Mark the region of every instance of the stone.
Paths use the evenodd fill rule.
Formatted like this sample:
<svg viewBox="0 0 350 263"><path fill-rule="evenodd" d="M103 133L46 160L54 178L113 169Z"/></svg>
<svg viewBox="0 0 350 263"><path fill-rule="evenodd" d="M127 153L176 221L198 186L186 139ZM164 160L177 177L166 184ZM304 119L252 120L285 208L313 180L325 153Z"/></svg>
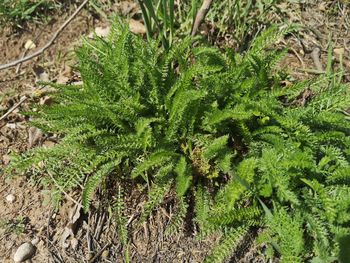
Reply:
<svg viewBox="0 0 350 263"><path fill-rule="evenodd" d="M7 127L10 129L16 129L16 123L7 123L6 126Z"/></svg>
<svg viewBox="0 0 350 263"><path fill-rule="evenodd" d="M132 19L130 19L129 24L130 31L135 34L141 34L141 35L146 33L146 28L140 21Z"/></svg>
<svg viewBox="0 0 350 263"><path fill-rule="evenodd" d="M6 201L9 203L13 203L16 199L16 197L12 194L10 194L6 196Z"/></svg>
<svg viewBox="0 0 350 263"><path fill-rule="evenodd" d="M29 50L32 49L36 48L36 47L35 43L31 40L27 40L27 42L25 44L25 49Z"/></svg>
<svg viewBox="0 0 350 263"><path fill-rule="evenodd" d="M345 49L343 48L335 48L334 51L335 54L339 56L343 56L345 52Z"/></svg>
<svg viewBox="0 0 350 263"><path fill-rule="evenodd" d="M99 37L105 38L109 35L110 31L110 27L96 27L95 30L96 35Z"/></svg>
<svg viewBox="0 0 350 263"><path fill-rule="evenodd" d="M36 246L34 245L36 245L40 242L40 238L39 237L36 237L31 241L32 245Z"/></svg>
<svg viewBox="0 0 350 263"><path fill-rule="evenodd" d="M110 27L96 27L94 31L95 32L93 32L88 35L88 39L89 38L93 39L95 36L103 38L105 38L109 35L110 31Z"/></svg>
<svg viewBox="0 0 350 263"><path fill-rule="evenodd" d="M34 256L36 249L35 247L32 243L28 242L27 242L18 247L18 248L15 254L14 253L14 258L13 258L15 262L23 262L26 260L30 259Z"/></svg>
<svg viewBox="0 0 350 263"><path fill-rule="evenodd" d="M10 156L5 154L4 156L3 154L2 161L4 165L5 165L9 164L11 160Z"/></svg>

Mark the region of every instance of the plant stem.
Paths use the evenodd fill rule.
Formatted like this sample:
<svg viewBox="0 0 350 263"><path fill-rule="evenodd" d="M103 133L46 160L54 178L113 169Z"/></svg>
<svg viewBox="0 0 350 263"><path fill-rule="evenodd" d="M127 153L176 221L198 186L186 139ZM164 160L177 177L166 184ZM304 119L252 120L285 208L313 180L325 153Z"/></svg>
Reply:
<svg viewBox="0 0 350 263"><path fill-rule="evenodd" d="M213 1L214 0L204 0L202 4L202 5L198 11L192 28L191 35L194 36L195 36L198 30L198 29L205 17L208 12Z"/></svg>

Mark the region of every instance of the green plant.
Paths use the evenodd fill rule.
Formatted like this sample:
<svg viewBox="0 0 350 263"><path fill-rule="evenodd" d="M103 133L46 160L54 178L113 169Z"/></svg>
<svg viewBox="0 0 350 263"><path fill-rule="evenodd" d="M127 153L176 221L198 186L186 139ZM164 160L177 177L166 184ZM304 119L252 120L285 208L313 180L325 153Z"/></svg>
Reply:
<svg viewBox="0 0 350 263"><path fill-rule="evenodd" d="M219 38L225 37L225 35L232 37L237 47L247 47L247 42L254 38L257 33L262 27L264 25L273 24L272 14L280 12L277 6L279 0L260 0L256 1L248 0L227 0L223 1L214 1L210 12L207 17L207 19L216 30Z"/></svg>
<svg viewBox="0 0 350 263"><path fill-rule="evenodd" d="M38 21L45 17L46 11L55 9L59 5L55 1L51 0L33 0L35 1L27 0L2 0L0 3L0 24L9 23L17 27L21 28L25 22L30 21Z"/></svg>
<svg viewBox="0 0 350 263"><path fill-rule="evenodd" d="M211 30L215 37L211 40L219 40L228 36L233 38L230 45L234 44L238 48L242 50L247 49L252 41L263 27L275 23L273 15L282 12L278 7L279 0L261 0L257 1L245 0L226 0L224 1L213 1L206 19L211 25ZM199 0L186 0L179 2L160 0L138 0L142 12L144 21L146 26L148 39L157 35L162 42L163 47L170 48L172 44L175 35L185 37L190 33L195 20L196 15L203 1Z"/></svg>
<svg viewBox="0 0 350 263"><path fill-rule="evenodd" d="M157 32L162 42L164 48L169 48L172 44L174 36L174 26L175 18L174 5L174 0L138 0L139 5L141 9L144 21L146 26L147 34L148 39L152 38Z"/></svg>
<svg viewBox="0 0 350 263"><path fill-rule="evenodd" d="M188 0L175 3L175 0L138 0L146 27L148 40L149 39L156 37L162 42L162 46L166 49L168 49L172 46L175 36L186 36L190 34L195 21L195 18L201 4L202 0Z"/></svg>
<svg viewBox="0 0 350 263"><path fill-rule="evenodd" d="M128 234L127 223L128 219L125 215L125 199L122 187L118 184L117 194L113 209L111 210L114 212L119 239L124 249L124 259L126 263L129 263L129 253L127 244L128 242Z"/></svg>
<svg viewBox="0 0 350 263"><path fill-rule="evenodd" d="M3 219L0 220L0 229L1 229L5 232L2 234L7 235L13 233L17 235L18 235L24 232L25 231L26 219L22 217L18 217L11 220L7 220Z"/></svg>
<svg viewBox="0 0 350 263"><path fill-rule="evenodd" d="M83 207L88 210L96 188L103 186L108 177L120 180L137 180L146 184L150 190L148 203L144 207L144 220L171 192L176 200L178 213L167 231L170 235L181 226L186 215L188 196L195 196L195 221L204 237L218 231L223 233L222 242L208 258L208 262L220 262L229 255L246 233L256 226L264 230L257 240L269 245L268 256L281 258L281 262L328 262L339 255L338 240L350 232L349 166L350 124L342 110L349 105L349 86L330 80L328 76L286 87L281 86L282 74L276 70L275 65L285 52L266 48L289 30L272 27L257 38L245 55L234 54L229 50L223 53L217 49L200 45L192 47L193 39L187 38L176 44L168 53L158 49L157 42L147 42L132 34L121 23L115 23L107 40L99 39L85 42L82 48L78 50L79 66L84 85L51 85L58 90L52 95L55 102L54 106L40 106L37 112L29 113L34 118L33 124L47 132L61 134L61 143L52 148L35 148L14 160L7 170L26 171L32 169L50 173L43 180L56 186L67 191L84 184Z"/></svg>

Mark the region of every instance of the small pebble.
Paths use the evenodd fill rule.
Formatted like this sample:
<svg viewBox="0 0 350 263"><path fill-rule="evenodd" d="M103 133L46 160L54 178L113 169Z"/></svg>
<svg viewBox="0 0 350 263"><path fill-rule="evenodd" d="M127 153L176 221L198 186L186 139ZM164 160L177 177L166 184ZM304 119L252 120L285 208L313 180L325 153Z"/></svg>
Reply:
<svg viewBox="0 0 350 263"><path fill-rule="evenodd" d="M35 237L31 242L31 244L35 246L36 245L40 242L40 241L39 237Z"/></svg>
<svg viewBox="0 0 350 263"><path fill-rule="evenodd" d="M5 165L9 164L11 160L10 156L5 154L4 156L3 154L2 161L4 165Z"/></svg>
<svg viewBox="0 0 350 263"><path fill-rule="evenodd" d="M345 49L343 48L335 48L334 51L335 54L339 56L343 56L345 52Z"/></svg>
<svg viewBox="0 0 350 263"><path fill-rule="evenodd" d="M12 129L16 129L16 123L7 123L6 126L7 128Z"/></svg>
<svg viewBox="0 0 350 263"><path fill-rule="evenodd" d="M27 40L27 42L25 44L25 49L30 50L28 49L32 49L36 47L35 43L31 40Z"/></svg>
<svg viewBox="0 0 350 263"><path fill-rule="evenodd" d="M30 259L34 256L36 249L31 242L27 242L18 247L18 248L15 254L14 255L14 261L17 262L23 262L26 260Z"/></svg>
<svg viewBox="0 0 350 263"><path fill-rule="evenodd" d="M16 199L16 197L12 194L10 194L6 196L6 201L9 203L13 203Z"/></svg>

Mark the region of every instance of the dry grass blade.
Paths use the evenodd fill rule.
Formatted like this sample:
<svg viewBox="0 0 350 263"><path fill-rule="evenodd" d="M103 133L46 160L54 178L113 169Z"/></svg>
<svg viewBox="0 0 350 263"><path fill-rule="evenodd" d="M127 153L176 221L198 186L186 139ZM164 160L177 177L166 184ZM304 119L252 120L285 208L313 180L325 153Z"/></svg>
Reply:
<svg viewBox="0 0 350 263"><path fill-rule="evenodd" d="M16 109L25 101L29 98L25 96L23 96L18 103L17 103L11 108L3 115L0 117L0 121L1 121L7 117L9 115Z"/></svg>

